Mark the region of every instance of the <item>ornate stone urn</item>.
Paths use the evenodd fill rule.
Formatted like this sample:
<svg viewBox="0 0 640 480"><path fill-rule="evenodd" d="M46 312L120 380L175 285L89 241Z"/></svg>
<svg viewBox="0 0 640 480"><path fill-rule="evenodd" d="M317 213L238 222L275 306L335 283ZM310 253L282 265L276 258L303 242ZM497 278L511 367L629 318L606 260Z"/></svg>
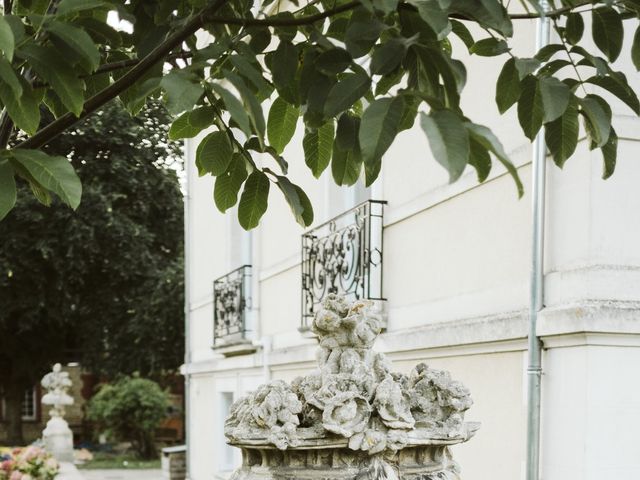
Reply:
<svg viewBox="0 0 640 480"><path fill-rule="evenodd" d="M71 380L67 372L63 372L59 363L54 365L52 372L47 373L42 379L41 384L47 392L42 399L42 403L52 407L49 412L50 418L43 433L43 440L46 448L58 461L65 462L73 462L73 435L67 423L64 419L65 407L74 403L73 398L67 393L72 384Z"/></svg>
<svg viewBox="0 0 640 480"><path fill-rule="evenodd" d="M298 377L290 385L282 381L276 381L263 385L254 393L234 403L225 425L225 434L230 444L242 449L244 463L233 475L231 480L320 480L329 479L364 480L460 480L458 467L451 457L449 446L467 441L480 426L476 423L464 422L464 413L472 404L468 389L459 382L452 380L448 372L432 369L425 364L418 364L409 375L393 372L384 354L373 352L371 348L380 331L379 319L367 313L369 302L359 301L349 304L342 297L330 296L314 319L312 329L319 337L318 360L319 369L304 377Z"/></svg>

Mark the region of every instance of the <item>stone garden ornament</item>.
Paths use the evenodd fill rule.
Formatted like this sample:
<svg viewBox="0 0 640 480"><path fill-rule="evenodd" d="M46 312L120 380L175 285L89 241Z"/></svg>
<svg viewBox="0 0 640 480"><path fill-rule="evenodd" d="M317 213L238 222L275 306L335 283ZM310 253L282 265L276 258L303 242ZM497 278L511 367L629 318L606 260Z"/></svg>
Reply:
<svg viewBox="0 0 640 480"><path fill-rule="evenodd" d="M45 444L45 448L60 462L73 462L73 435L64 417L65 411L65 407L73 404L75 400L67 393L72 385L68 372L62 371L62 366L58 363L53 366L53 370L45 375L41 381L41 385L47 392L42 399L42 403L51 406L49 413L51 418L47 423L46 427L43 432L43 440Z"/></svg>
<svg viewBox="0 0 640 480"><path fill-rule="evenodd" d="M243 465L231 476L232 480L316 480L333 479L356 480L459 480L459 468L450 455L449 446L467 441L479 427L478 423L464 422L464 413L473 404L468 389L460 382L452 380L448 372L430 368L424 363L417 365L409 375L393 372L389 362L382 353L373 352L372 346L381 329L379 319L368 312L370 303L366 301L346 302L341 296L328 296L314 320L311 328L320 340L317 356L319 369L306 376L297 378L290 384L277 380L261 386L255 392L233 404L225 425L225 433L230 444L243 449Z"/></svg>

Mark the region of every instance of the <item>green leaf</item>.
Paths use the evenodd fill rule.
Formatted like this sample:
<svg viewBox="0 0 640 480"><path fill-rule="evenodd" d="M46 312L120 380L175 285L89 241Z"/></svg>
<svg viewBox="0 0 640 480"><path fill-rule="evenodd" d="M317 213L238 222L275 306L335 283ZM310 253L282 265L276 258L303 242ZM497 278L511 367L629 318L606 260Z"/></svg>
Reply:
<svg viewBox="0 0 640 480"><path fill-rule="evenodd" d="M576 45L581 39L583 35L584 29L584 22L581 14L574 12L567 15L566 20L564 35L566 40L572 45Z"/></svg>
<svg viewBox="0 0 640 480"><path fill-rule="evenodd" d="M396 69L404 59L407 49L407 43L405 40L397 38L392 38L376 48L372 56L370 68L372 74L383 75L387 75Z"/></svg>
<svg viewBox="0 0 640 480"><path fill-rule="evenodd" d="M277 153L280 155L295 133L297 122L299 115L299 108L295 106L291 105L280 97L277 97L273 103L270 109L267 122L267 129L269 144L274 147Z"/></svg>
<svg viewBox="0 0 640 480"><path fill-rule="evenodd" d="M621 51L624 33L621 15L612 8L607 6L603 6L597 8L592 11L592 33L593 39L596 45L607 57L612 62L617 59Z"/></svg>
<svg viewBox="0 0 640 480"><path fill-rule="evenodd" d="M334 122L332 119L317 129L312 129L307 131L303 139L303 146L305 157L305 162L312 172L315 178L319 178L322 173L330 163L332 154L334 137Z"/></svg>
<svg viewBox="0 0 640 480"><path fill-rule="evenodd" d="M535 73L542 63L536 58L516 58L515 61L515 68L517 69L520 80L523 80L527 75Z"/></svg>
<svg viewBox="0 0 640 480"><path fill-rule="evenodd" d="M15 180L14 176L15 172L10 163L5 159L0 161L0 220L2 220L15 205L17 194Z"/></svg>
<svg viewBox="0 0 640 480"><path fill-rule="evenodd" d="M40 185L56 194L61 200L75 210L79 206L82 193L82 186L80 180L68 159L61 156L50 156L39 150L13 149L10 154Z"/></svg>
<svg viewBox="0 0 640 480"><path fill-rule="evenodd" d="M55 21L49 21L45 23L47 31L60 40L79 56L81 65L89 72L94 72L100 64L101 57L98 49L89 35L83 30L67 23Z"/></svg>
<svg viewBox="0 0 640 480"><path fill-rule="evenodd" d="M477 42L469 49L470 53L475 54L481 56L496 56L508 52L509 50L508 44L503 40L491 37L491 38L482 39Z"/></svg>
<svg viewBox="0 0 640 480"><path fill-rule="evenodd" d="M550 44L543 47L536 53L535 58L542 62L546 62L555 54L559 52L564 50L564 46L560 44Z"/></svg>
<svg viewBox="0 0 640 480"><path fill-rule="evenodd" d="M352 57L345 49L335 47L337 48L332 48L320 54L315 63L315 68L320 72L331 76L342 72L352 63Z"/></svg>
<svg viewBox="0 0 640 480"><path fill-rule="evenodd" d="M519 122L527 138L533 140L542 125L544 116L544 107L540 91L538 79L531 75L525 78L521 84L522 90L520 98L518 102L518 114Z"/></svg>
<svg viewBox="0 0 640 480"><path fill-rule="evenodd" d="M273 91L273 87L266 81L261 72L256 66L257 65L249 61L243 55L233 55L228 57L238 72L252 84L258 92L261 99L265 99L269 97Z"/></svg>
<svg viewBox="0 0 640 480"><path fill-rule="evenodd" d="M62 0L59 4L56 12L60 15L65 15L71 13L78 12L86 10L91 10L105 6L105 2L98 0Z"/></svg>
<svg viewBox="0 0 640 480"><path fill-rule="evenodd" d="M245 162L243 156L238 153L234 153L226 172L216 177L214 189L214 201L219 211L223 213L236 204L239 191L247 176L247 172Z"/></svg>
<svg viewBox="0 0 640 480"><path fill-rule="evenodd" d="M0 48L4 53L5 57L12 62L14 53L15 45L15 40L13 31L10 25L4 17L5 16L0 16Z"/></svg>
<svg viewBox="0 0 640 480"><path fill-rule="evenodd" d="M571 96L571 92L569 88L566 84L554 77L542 77L539 82L539 88L544 110L543 123L550 122L560 117L564 112L569 102Z"/></svg>
<svg viewBox="0 0 640 480"><path fill-rule="evenodd" d="M22 86L15 71L12 67L10 63L4 58L0 57L0 80L8 85L11 89L17 101L21 96L23 92Z"/></svg>
<svg viewBox="0 0 640 480"><path fill-rule="evenodd" d="M160 86L166 91L166 102L168 111L172 114L176 115L192 108L198 101L203 94L204 90L197 77L186 72L179 70L174 69L160 80Z"/></svg>
<svg viewBox="0 0 640 480"><path fill-rule="evenodd" d="M221 97L225 105L233 120L248 139L251 135L251 123L246 111L241 101L225 88L217 84L214 83L210 85L216 93Z"/></svg>
<svg viewBox="0 0 640 480"><path fill-rule="evenodd" d="M371 83L369 76L364 73L357 73L353 74L347 74L336 84L332 87L328 94L324 107L324 113L325 117L333 117L349 108L369 90Z"/></svg>
<svg viewBox="0 0 640 480"><path fill-rule="evenodd" d="M453 112L448 110L436 110L427 115L421 112L421 126L428 137L432 153L438 163L439 163L448 171L450 178L450 182L456 181L462 174L469 160L470 147L469 144L469 136L459 116Z"/></svg>
<svg viewBox="0 0 640 480"><path fill-rule="evenodd" d="M627 105L632 111L638 115L640 115L640 103L634 91L628 85L625 77L603 76L599 76L595 75L585 80L586 83L590 83L598 86L606 90L615 96Z"/></svg>
<svg viewBox="0 0 640 480"><path fill-rule="evenodd" d="M566 109L562 116L551 122L545 126L545 140L548 148L552 155L556 165L562 168L567 159L571 157L577 147L579 131L578 112L578 103L575 97L572 97L568 104Z"/></svg>
<svg viewBox="0 0 640 480"><path fill-rule="evenodd" d="M469 50L475 43L475 40L467 27L461 21L451 19L450 21L452 28L452 32L457 35Z"/></svg>
<svg viewBox="0 0 640 480"><path fill-rule="evenodd" d="M633 42L631 49L631 58L636 70L640 71L640 25L636 30L634 35Z"/></svg>
<svg viewBox="0 0 640 480"><path fill-rule="evenodd" d="M309 226L313 221L313 217L314 217L312 205L307 196L301 188L290 181L287 177L276 175L276 183L283 194L292 211L297 223L304 227Z"/></svg>
<svg viewBox="0 0 640 480"><path fill-rule="evenodd" d="M295 82L298 65L298 49L289 41L281 41L273 55L271 62L270 69L272 73L272 79L275 86L281 96L292 104L299 104L296 81Z"/></svg>
<svg viewBox="0 0 640 480"><path fill-rule="evenodd" d="M470 136L476 140L493 154L504 166L515 181L519 197L522 197L524 193L524 189L516 168L507 156L501 143L495 135L487 127L480 125L467 122L465 124Z"/></svg>
<svg viewBox="0 0 640 480"><path fill-rule="evenodd" d="M332 174L335 182L339 185L352 185L356 183L360 175L363 162L359 142L360 118L346 113L339 118L333 148L332 165Z"/></svg>
<svg viewBox="0 0 640 480"><path fill-rule="evenodd" d="M611 128L608 140L606 144L602 146L601 150L603 155L604 165L602 178L607 179L613 174L615 169L617 158L617 152L618 138L617 134L613 128Z"/></svg>
<svg viewBox="0 0 640 480"><path fill-rule="evenodd" d="M59 98L56 93L52 90L47 90L44 95L43 102L54 116L56 119L69 112L68 111Z"/></svg>
<svg viewBox="0 0 640 480"><path fill-rule="evenodd" d="M580 111L583 115L585 119L585 128L589 137L595 146L600 147L606 144L609 138L611 127L611 121L610 117L596 97L588 94L585 98L579 99L581 109Z"/></svg>
<svg viewBox="0 0 640 480"><path fill-rule="evenodd" d="M370 0L374 8L383 12L387 14L396 10L399 2L399 0Z"/></svg>
<svg viewBox="0 0 640 480"><path fill-rule="evenodd" d="M501 3L495 0L451 0L449 8L449 12L455 14L460 14L463 18L477 21L481 26L491 28L496 30L506 37L513 36L513 26L506 9Z"/></svg>
<svg viewBox="0 0 640 480"><path fill-rule="evenodd" d="M203 130L214 123L215 115L215 110L209 106L203 106L183 114L172 123L168 134L171 140L175 140L194 137Z"/></svg>
<svg viewBox="0 0 640 480"><path fill-rule="evenodd" d="M495 99L500 113L503 114L513 105L517 102L520 97L521 91L521 87L519 75L515 65L515 58L510 58L504 65L499 75L496 86L496 94Z"/></svg>
<svg viewBox="0 0 640 480"><path fill-rule="evenodd" d="M384 26L376 17L359 17L350 23L345 34L345 44L348 51L354 58L358 58L367 54L377 41Z"/></svg>
<svg viewBox="0 0 640 480"><path fill-rule="evenodd" d="M382 157L388 149L399 132L402 118L405 108L405 102L403 96L399 96L394 98L381 98L376 100L367 107L362 117L359 133L359 141L362 158L365 164L375 164L381 162Z"/></svg>
<svg viewBox="0 0 640 480"><path fill-rule="evenodd" d="M40 120L40 101L36 96L32 88L26 81L22 80L20 82L22 90L22 96L18 97L14 89L7 84L4 80L0 82L0 99L6 108L9 115L17 127L31 135L35 134L39 126Z"/></svg>
<svg viewBox="0 0 640 480"><path fill-rule="evenodd" d="M238 217L240 225L246 230L253 229L258 225L261 218L267 210L270 184L269 180L265 174L258 170L254 170L245 183L238 207Z"/></svg>
<svg viewBox="0 0 640 480"><path fill-rule="evenodd" d="M243 80L237 75L227 71L225 74L226 79L232 83L232 84L241 95L245 109L248 113L250 122L254 132L258 137L261 144L264 144L265 122L261 104L253 93L248 88Z"/></svg>
<svg viewBox="0 0 640 480"><path fill-rule="evenodd" d="M412 128L415 122L420 104L421 100L418 96L412 95L403 95L404 102L404 106L403 110L402 117L398 126L398 130L400 131L408 130Z"/></svg>
<svg viewBox="0 0 640 480"><path fill-rule="evenodd" d="M200 176L210 173L215 176L219 175L225 172L231 160L233 150L231 142L226 132L217 131L209 134L201 141L197 148L195 161Z"/></svg>
<svg viewBox="0 0 640 480"><path fill-rule="evenodd" d="M355 184L359 179L362 168L362 160L359 149L347 150L341 150L334 145L331 163L332 175L336 184L340 186L350 186Z"/></svg>
<svg viewBox="0 0 640 480"><path fill-rule="evenodd" d="M449 20L447 11L442 8L441 4L446 3L438 0L409 0L409 3L416 7L420 16L433 30L436 34L439 41L443 39L452 31L452 26Z"/></svg>
<svg viewBox="0 0 640 480"><path fill-rule="evenodd" d="M470 149L469 164L475 168L478 180L481 183L485 181L489 174L492 166L491 158L489 152L474 136L470 135L469 139Z"/></svg>
<svg viewBox="0 0 640 480"><path fill-rule="evenodd" d="M68 110L78 116L80 115L83 109L84 99L84 82L73 74L73 69L59 53L53 47L44 47L33 44L24 45L20 50L20 55L22 55L27 59L29 64L42 79L49 83L60 99Z"/></svg>

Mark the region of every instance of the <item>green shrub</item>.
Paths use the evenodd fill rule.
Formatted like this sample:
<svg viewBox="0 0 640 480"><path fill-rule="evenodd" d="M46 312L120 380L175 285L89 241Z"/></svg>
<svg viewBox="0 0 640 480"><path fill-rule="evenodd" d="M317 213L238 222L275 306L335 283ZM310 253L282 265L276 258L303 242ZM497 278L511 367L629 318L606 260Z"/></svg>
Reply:
<svg viewBox="0 0 640 480"><path fill-rule="evenodd" d="M115 383L103 385L95 396L91 399L88 409L88 418L96 423L101 431L119 440L130 441L140 457L146 459L156 457L156 451L154 443L154 432L166 415L169 404L168 394L162 390L158 384L150 380L136 377L125 377Z"/></svg>

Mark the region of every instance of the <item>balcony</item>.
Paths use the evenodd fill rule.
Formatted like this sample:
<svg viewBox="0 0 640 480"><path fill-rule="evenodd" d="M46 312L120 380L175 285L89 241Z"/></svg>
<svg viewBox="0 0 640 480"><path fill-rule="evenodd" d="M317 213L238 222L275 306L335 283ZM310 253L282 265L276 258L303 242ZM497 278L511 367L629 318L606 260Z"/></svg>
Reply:
<svg viewBox="0 0 640 480"><path fill-rule="evenodd" d="M383 264L383 213L385 201L369 200L302 235L302 318L301 331L308 331L315 314L323 299L330 293L342 294L351 299L385 300L382 293Z"/></svg>
<svg viewBox="0 0 640 480"><path fill-rule="evenodd" d="M214 326L214 349L227 356L250 353L256 350L251 341L247 336L247 320L251 306L251 265L245 265L215 280L213 284Z"/></svg>

